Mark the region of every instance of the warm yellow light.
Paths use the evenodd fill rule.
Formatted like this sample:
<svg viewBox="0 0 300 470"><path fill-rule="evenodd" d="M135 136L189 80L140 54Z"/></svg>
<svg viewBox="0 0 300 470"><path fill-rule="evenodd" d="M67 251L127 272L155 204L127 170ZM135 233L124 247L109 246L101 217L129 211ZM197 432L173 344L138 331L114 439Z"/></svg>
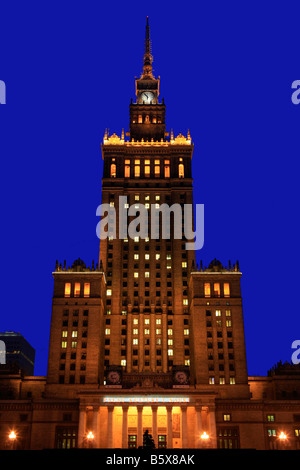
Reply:
<svg viewBox="0 0 300 470"><path fill-rule="evenodd" d="M205 432L203 432L201 436L200 435L201 439L205 440L209 439L209 435Z"/></svg>
<svg viewBox="0 0 300 470"><path fill-rule="evenodd" d="M17 436L16 435L14 431L11 431L9 435L9 439L13 440L16 439Z"/></svg>
<svg viewBox="0 0 300 470"><path fill-rule="evenodd" d="M90 440L94 439L94 435L91 430L87 435L87 439L92 439Z"/></svg>
<svg viewBox="0 0 300 470"><path fill-rule="evenodd" d="M282 431L278 437L283 440L287 439L287 435Z"/></svg>

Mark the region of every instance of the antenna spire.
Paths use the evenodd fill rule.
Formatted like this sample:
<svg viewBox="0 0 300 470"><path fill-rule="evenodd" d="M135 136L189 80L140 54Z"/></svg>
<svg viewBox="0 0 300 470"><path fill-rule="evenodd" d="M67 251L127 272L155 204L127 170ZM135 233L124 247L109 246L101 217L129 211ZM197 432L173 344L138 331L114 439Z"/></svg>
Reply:
<svg viewBox="0 0 300 470"><path fill-rule="evenodd" d="M150 29L149 24L149 17L147 16L146 30L145 43L144 65L143 68L143 76L148 76L153 77L152 72L152 63L153 59L151 53Z"/></svg>

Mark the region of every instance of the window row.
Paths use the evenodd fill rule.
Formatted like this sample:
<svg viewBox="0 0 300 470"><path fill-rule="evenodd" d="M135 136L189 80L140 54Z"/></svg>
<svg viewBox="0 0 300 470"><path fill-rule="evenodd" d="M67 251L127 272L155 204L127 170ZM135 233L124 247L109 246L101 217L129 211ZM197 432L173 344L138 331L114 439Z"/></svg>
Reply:
<svg viewBox="0 0 300 470"><path fill-rule="evenodd" d="M170 164L170 160L168 159L161 160L157 159L152 160L148 159L143 160L139 159L129 160L131 159L125 159L124 172L124 177L127 178L133 177L137 178L142 177L148 178L152 177L159 178L163 177L166 178L171 178ZM177 168L177 173L179 178L184 178L185 171L184 168L183 158L180 156L179 161ZM110 178L117 178L117 166L115 162L115 158L112 159L110 166Z"/></svg>
<svg viewBox="0 0 300 470"><path fill-rule="evenodd" d="M73 293L74 297L81 297L83 293L83 297L90 297L90 283L87 282L83 284L79 282L75 282L73 286ZM64 296L67 297L71 297L72 287L72 283L67 282L65 283L64 292Z"/></svg>
<svg viewBox="0 0 300 470"><path fill-rule="evenodd" d="M217 383L214 376L210 376L209 379L209 384L211 384L212 385ZM225 385L226 383L225 377L219 377L219 384L221 385ZM229 377L229 384L231 384L231 385L236 383L235 378L236 377L233 376Z"/></svg>
<svg viewBox="0 0 300 470"><path fill-rule="evenodd" d="M61 341L61 347L62 349L66 349L68 347L68 342L66 340L62 340L64 341ZM70 345L72 349L76 349L78 345L78 342L74 340L75 341L71 341L69 344ZM81 342L81 347L82 349L86 349L87 347L87 343L85 342Z"/></svg>
<svg viewBox="0 0 300 470"><path fill-rule="evenodd" d="M217 282L212 283L208 282L207 282L205 283L204 284L204 296L207 297L221 297L221 283ZM222 293L224 297L230 297L230 284L227 282L222 284Z"/></svg>

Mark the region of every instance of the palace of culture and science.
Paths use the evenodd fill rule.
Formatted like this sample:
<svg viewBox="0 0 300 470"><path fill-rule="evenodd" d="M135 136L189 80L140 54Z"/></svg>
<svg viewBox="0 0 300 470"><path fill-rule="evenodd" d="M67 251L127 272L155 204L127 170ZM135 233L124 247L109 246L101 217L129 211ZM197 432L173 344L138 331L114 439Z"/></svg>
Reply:
<svg viewBox="0 0 300 470"><path fill-rule="evenodd" d="M224 264L214 258L208 266L195 264L195 250L187 249L186 239L173 237L174 220L168 238L164 237L151 219L149 237L107 237L100 240L99 260L89 266L79 258L70 265L57 262L53 274L54 284L47 377L27 376L22 370L0 365L0 448L6 449L10 444L8 436L12 429L16 435L16 448L29 449L86 447L103 448L136 448L142 445L145 430L152 435L156 448L250 448L255 449L300 448L300 373L297 365L280 363L265 377L249 377L247 372L240 269L238 262ZM164 205L182 208L193 204L192 158L194 145L189 133L175 136L165 128L166 107L159 94L160 80L153 75L149 25L147 18L143 73L135 82L135 98L129 105L129 131L120 135L105 133L101 148L103 161L102 190L102 203L118 213L125 198L127 207L159 208ZM155 230L157 237L150 236Z"/></svg>

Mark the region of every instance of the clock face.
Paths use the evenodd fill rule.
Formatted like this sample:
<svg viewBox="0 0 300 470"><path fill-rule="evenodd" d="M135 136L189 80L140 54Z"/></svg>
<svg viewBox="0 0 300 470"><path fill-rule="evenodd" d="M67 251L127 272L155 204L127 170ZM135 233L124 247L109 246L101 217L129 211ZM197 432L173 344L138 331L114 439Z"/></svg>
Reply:
<svg viewBox="0 0 300 470"><path fill-rule="evenodd" d="M177 382L182 384L186 382L187 378L187 377L186 373L182 371L178 371L175 375L175 378Z"/></svg>
<svg viewBox="0 0 300 470"><path fill-rule="evenodd" d="M110 371L108 375L108 379L110 382L115 384L119 382L120 378L120 374L119 373L115 371Z"/></svg>
<svg viewBox="0 0 300 470"><path fill-rule="evenodd" d="M154 94L151 92L143 92L141 95L141 99L144 103L149 104L153 101L154 97Z"/></svg>

